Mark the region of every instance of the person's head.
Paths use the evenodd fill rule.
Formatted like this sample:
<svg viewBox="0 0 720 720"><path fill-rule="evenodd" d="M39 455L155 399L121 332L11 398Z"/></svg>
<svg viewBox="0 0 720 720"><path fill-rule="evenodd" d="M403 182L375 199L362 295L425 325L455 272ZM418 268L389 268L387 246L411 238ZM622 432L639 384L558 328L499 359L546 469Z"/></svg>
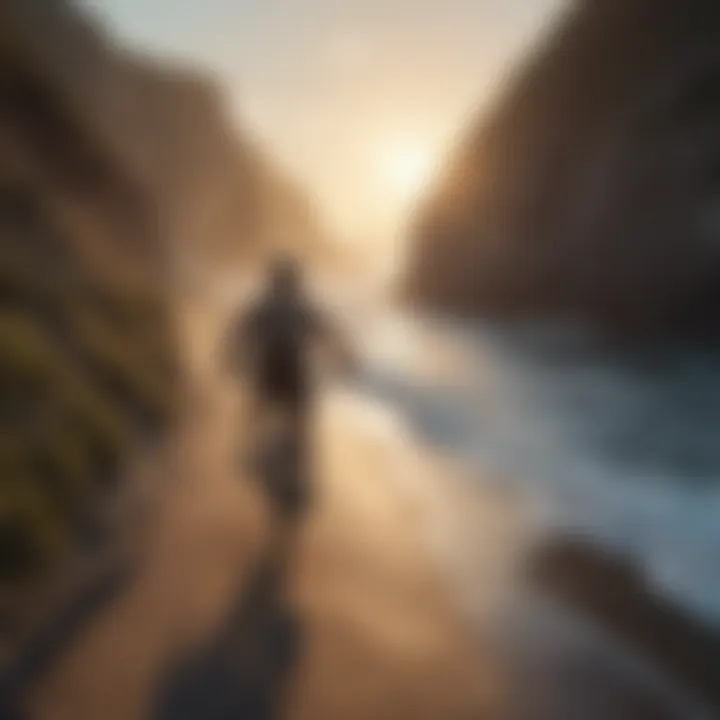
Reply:
<svg viewBox="0 0 720 720"><path fill-rule="evenodd" d="M270 269L270 283L274 292L285 295L294 295L299 293L301 289L302 277L302 273L300 263L293 257L287 255L283 255L275 258L272 262Z"/></svg>

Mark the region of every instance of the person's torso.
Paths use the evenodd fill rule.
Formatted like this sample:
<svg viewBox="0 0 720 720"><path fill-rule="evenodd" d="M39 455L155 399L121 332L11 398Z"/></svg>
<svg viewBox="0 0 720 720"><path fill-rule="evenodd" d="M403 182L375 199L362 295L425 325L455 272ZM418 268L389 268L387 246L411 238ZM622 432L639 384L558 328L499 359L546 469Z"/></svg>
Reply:
<svg viewBox="0 0 720 720"><path fill-rule="evenodd" d="M260 381L267 386L293 391L308 383L310 346L312 339L312 323L309 308L302 303L293 303L278 301L270 301L260 311L256 328L257 371Z"/></svg>

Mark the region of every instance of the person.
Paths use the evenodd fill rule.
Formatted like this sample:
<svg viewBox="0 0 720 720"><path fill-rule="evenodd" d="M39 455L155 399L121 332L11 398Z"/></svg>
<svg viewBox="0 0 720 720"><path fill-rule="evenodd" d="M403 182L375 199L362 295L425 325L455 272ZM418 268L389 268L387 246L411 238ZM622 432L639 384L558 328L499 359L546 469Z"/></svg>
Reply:
<svg viewBox="0 0 720 720"><path fill-rule="evenodd" d="M311 421L310 415L315 391L312 357L316 348L321 347L332 352L345 369L355 369L357 364L355 355L329 316L308 298L305 291L300 264L292 257L280 256L271 263L267 286L253 305L236 321L232 336L231 347L234 368L244 374L249 383L256 407L263 413L276 408L290 419L291 425L301 447L307 447L307 431Z"/></svg>

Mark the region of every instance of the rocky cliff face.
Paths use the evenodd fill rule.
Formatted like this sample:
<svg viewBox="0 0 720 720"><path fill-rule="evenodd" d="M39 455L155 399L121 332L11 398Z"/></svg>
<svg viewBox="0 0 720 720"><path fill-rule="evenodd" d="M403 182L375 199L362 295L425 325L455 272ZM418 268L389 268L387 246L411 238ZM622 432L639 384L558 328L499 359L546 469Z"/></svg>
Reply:
<svg viewBox="0 0 720 720"><path fill-rule="evenodd" d="M227 266L227 262L241 262L249 255L255 255L262 244L271 242L278 214L293 213L298 203L304 200L302 191L288 182L250 138L238 132L226 106L226 97L214 79L200 72L127 52L63 0L4 0L16 26L58 84L67 92L122 165L151 192L156 202L159 226L169 260L178 264L184 272L200 264ZM320 235L318 218L295 216L294 230L299 248L310 239L317 240Z"/></svg>
<svg viewBox="0 0 720 720"><path fill-rule="evenodd" d="M580 318L602 327L632 331L715 333L720 329L720 132L720 11L711 0L587 0L571 4L555 29L515 73L497 108L465 135L436 188L417 213L414 234L414 249L405 290L417 302L451 310L491 316L549 314Z"/></svg>
<svg viewBox="0 0 720 720"><path fill-rule="evenodd" d="M313 237L312 218L302 218L302 194L282 179L252 144L234 135L218 89L199 74L158 65L119 50L63 0L0 0L0 387L0 584L42 567L76 542L92 501L121 471L142 440L170 426L180 382L171 304L182 273L260 254L273 219L287 208L295 228Z"/></svg>
<svg viewBox="0 0 720 720"><path fill-rule="evenodd" d="M77 541L93 498L115 479L141 437L154 436L171 422L176 388L175 351L153 199L116 159L70 95L59 86L0 6L0 380L2 403L0 414L0 583L39 569Z"/></svg>

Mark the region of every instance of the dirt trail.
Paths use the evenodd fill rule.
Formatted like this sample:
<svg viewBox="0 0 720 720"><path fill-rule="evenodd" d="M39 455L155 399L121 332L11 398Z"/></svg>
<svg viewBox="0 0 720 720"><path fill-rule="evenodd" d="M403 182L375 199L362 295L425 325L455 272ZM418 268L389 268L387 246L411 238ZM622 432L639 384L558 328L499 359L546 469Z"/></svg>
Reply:
<svg viewBox="0 0 720 720"><path fill-rule="evenodd" d="M302 642L284 694L284 716L291 720L404 720L500 717L501 685L497 667L484 662L470 633L444 591L442 576L423 536L430 506L400 482L394 454L342 403L326 402L318 419L318 498L302 535L297 562L290 577L290 592L299 619ZM231 388L214 369L219 319L212 311L188 315L189 363L194 381L188 395L189 419L179 439L174 468L178 480L157 521L145 560L134 582L89 624L82 636L47 676L31 699L31 715L39 720L131 720L152 717L157 691L172 664L201 646L204 641L222 631L266 544L269 522L263 499L253 486L238 477L235 466L235 400Z"/></svg>

